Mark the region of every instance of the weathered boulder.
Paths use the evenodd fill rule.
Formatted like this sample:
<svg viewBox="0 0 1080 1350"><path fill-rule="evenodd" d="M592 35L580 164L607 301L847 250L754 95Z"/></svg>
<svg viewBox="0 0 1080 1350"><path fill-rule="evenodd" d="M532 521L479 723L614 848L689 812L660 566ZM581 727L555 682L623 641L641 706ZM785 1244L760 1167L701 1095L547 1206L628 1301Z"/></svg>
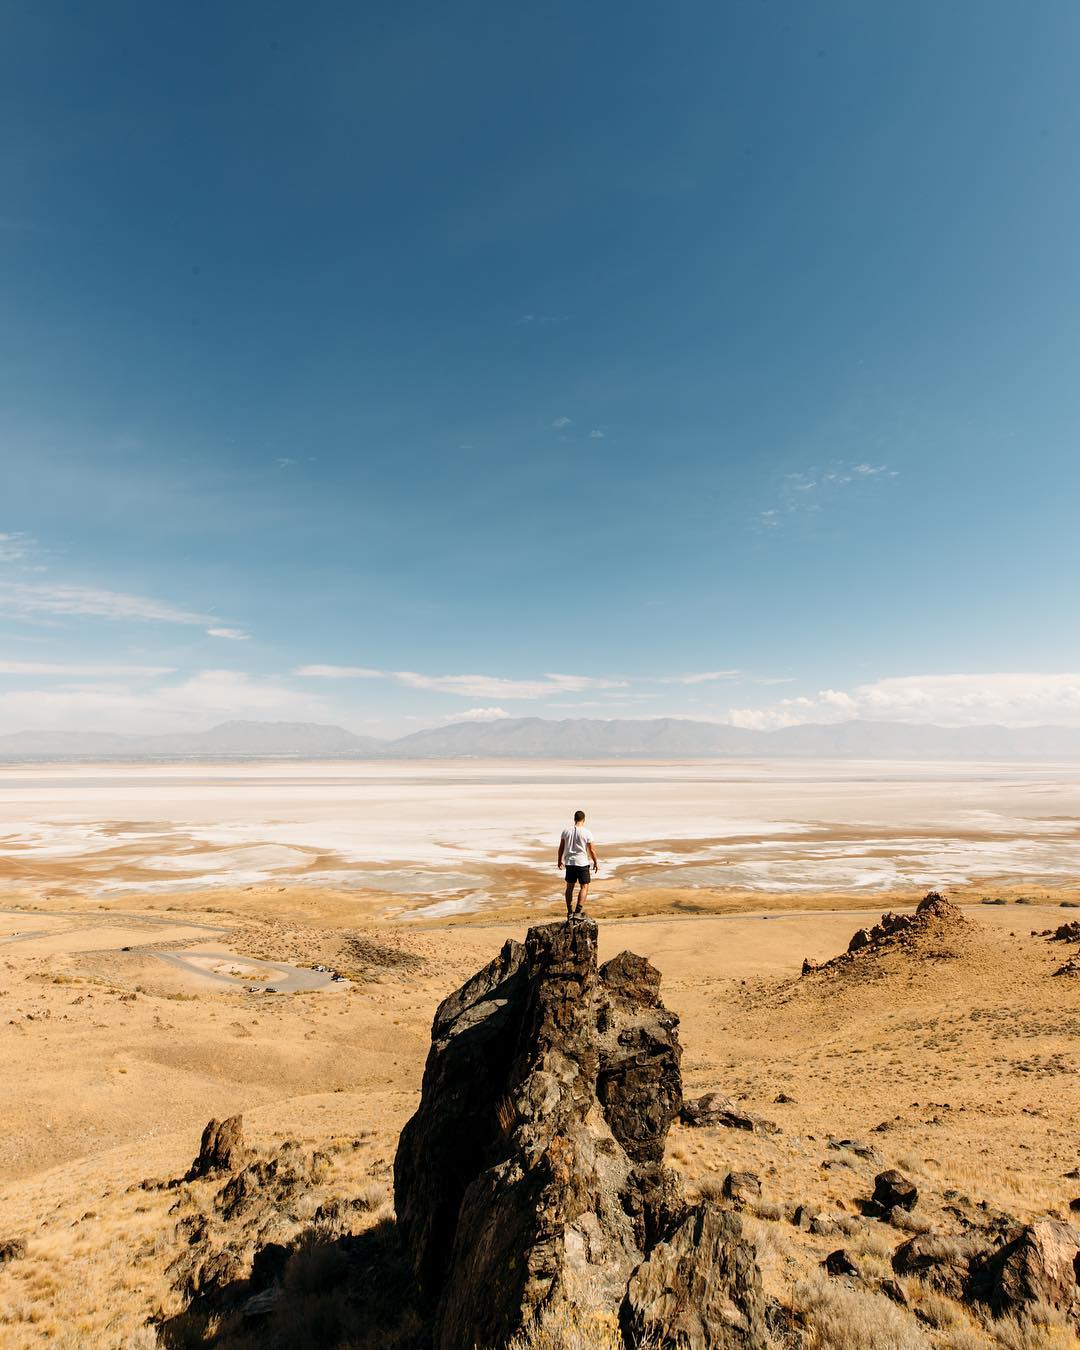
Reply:
<svg viewBox="0 0 1080 1350"><path fill-rule="evenodd" d="M857 951L870 945L872 939L870 930L866 928L860 928L855 931L849 942L847 950L849 953Z"/></svg>
<svg viewBox="0 0 1080 1350"><path fill-rule="evenodd" d="M918 1199L918 1191L915 1184L896 1169L889 1169L878 1174L875 1179L875 1187L872 1200L883 1212L898 1208L909 1211L913 1209Z"/></svg>
<svg viewBox="0 0 1080 1350"><path fill-rule="evenodd" d="M859 1278L861 1273L858 1267L847 1251L841 1248L828 1254L822 1264L828 1275L832 1277L848 1277Z"/></svg>
<svg viewBox="0 0 1080 1350"><path fill-rule="evenodd" d="M27 1249L25 1240L20 1238L0 1239L0 1265L25 1257Z"/></svg>
<svg viewBox="0 0 1080 1350"><path fill-rule="evenodd" d="M231 1172L244 1165L249 1155L243 1140L243 1120L240 1114L219 1121L212 1118L204 1128L198 1153L187 1174L186 1179L193 1180L220 1172Z"/></svg>
<svg viewBox="0 0 1080 1350"><path fill-rule="evenodd" d="M677 1019L659 1000L659 974L644 959L625 952L598 970L596 925L587 921L532 928L523 946L508 942L499 957L441 1005L435 1019L419 1108L402 1133L395 1164L395 1200L401 1238L422 1294L433 1313L433 1346L439 1350L475 1345L499 1347L536 1316L567 1305L583 1316L614 1315L623 1303L628 1281L649 1250L681 1220L686 1204L676 1177L662 1163L665 1137L682 1100Z"/></svg>
<svg viewBox="0 0 1080 1350"><path fill-rule="evenodd" d="M1050 937L1052 941L1080 942L1080 921L1073 920L1059 926Z"/></svg>
<svg viewBox="0 0 1080 1350"><path fill-rule="evenodd" d="M891 1259L895 1274L917 1276L932 1288L955 1299L964 1300L971 1292L973 1269L985 1256L985 1245L979 1238L971 1236L960 1237L925 1234L910 1239L899 1246Z"/></svg>
<svg viewBox="0 0 1080 1350"><path fill-rule="evenodd" d="M833 1150L849 1152L864 1160L879 1166L884 1160L878 1150L867 1142L848 1138L829 1138L828 1147Z"/></svg>
<svg viewBox="0 0 1080 1350"><path fill-rule="evenodd" d="M753 1246L744 1238L739 1216L706 1202L690 1210L666 1240L659 1243L631 1276L619 1318L628 1343L656 1345L681 1350L760 1350L769 1343L764 1322L765 1302Z"/></svg>
<svg viewBox="0 0 1080 1350"><path fill-rule="evenodd" d="M294 1141L285 1141L268 1157L255 1159L245 1167L233 1174L214 1198L214 1205L226 1222L261 1212L286 1213L294 1207L307 1189L325 1178L331 1164L328 1155L319 1151L308 1152Z"/></svg>
<svg viewBox="0 0 1080 1350"><path fill-rule="evenodd" d="M762 1196L762 1187L760 1179L756 1174L747 1171L729 1172L725 1177L722 1187L723 1195L734 1202L738 1206L750 1204Z"/></svg>
<svg viewBox="0 0 1080 1350"><path fill-rule="evenodd" d="M820 966L819 962L809 957L805 957L802 964L801 973L804 976L818 970Z"/></svg>
<svg viewBox="0 0 1080 1350"><path fill-rule="evenodd" d="M758 1134L776 1134L781 1132L780 1125L747 1111L737 1105L733 1099L717 1092L709 1092L696 1099L684 1101L678 1116L682 1123L692 1127L719 1127L739 1129Z"/></svg>
<svg viewBox="0 0 1080 1350"><path fill-rule="evenodd" d="M992 1254L985 1263L979 1278L979 1295L997 1315L1021 1313L1032 1304L1044 1303L1068 1315L1080 1315L1080 1231L1071 1225L1056 1219L1043 1219L1023 1228L1019 1235Z"/></svg>

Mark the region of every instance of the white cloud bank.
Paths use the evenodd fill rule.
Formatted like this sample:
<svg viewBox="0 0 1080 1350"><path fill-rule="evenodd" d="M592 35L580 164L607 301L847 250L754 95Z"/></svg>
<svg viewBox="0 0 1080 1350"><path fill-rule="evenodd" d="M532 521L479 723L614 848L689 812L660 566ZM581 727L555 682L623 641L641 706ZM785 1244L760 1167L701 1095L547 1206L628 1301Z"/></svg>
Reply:
<svg viewBox="0 0 1080 1350"><path fill-rule="evenodd" d="M328 709L321 700L273 680L235 671L207 669L174 683L135 688L120 682L61 684L46 689L0 691L0 733L28 730L85 730L148 733L176 730L201 730L211 722L231 719L327 721Z"/></svg>
<svg viewBox="0 0 1080 1350"><path fill-rule="evenodd" d="M509 718L511 714L501 707L493 706L473 708L453 715L449 720L457 722L474 722L485 723Z"/></svg>
<svg viewBox="0 0 1080 1350"><path fill-rule="evenodd" d="M1027 726L1042 725L1080 726L1080 674L1006 673L896 676L856 686L850 690L824 689L811 696L792 697L764 707L730 709L726 720L737 726L755 729L770 729L807 723L873 720L934 724L946 726L979 725Z"/></svg>

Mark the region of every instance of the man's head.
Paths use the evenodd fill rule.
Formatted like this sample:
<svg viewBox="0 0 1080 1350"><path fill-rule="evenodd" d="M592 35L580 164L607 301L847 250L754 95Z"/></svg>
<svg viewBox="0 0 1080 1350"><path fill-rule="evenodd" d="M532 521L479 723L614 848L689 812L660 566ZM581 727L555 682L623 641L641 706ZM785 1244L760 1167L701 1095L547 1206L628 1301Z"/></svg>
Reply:
<svg viewBox="0 0 1080 1350"><path fill-rule="evenodd" d="M574 824L582 824L585 820L585 812L582 810L576 810L574 816Z"/></svg>

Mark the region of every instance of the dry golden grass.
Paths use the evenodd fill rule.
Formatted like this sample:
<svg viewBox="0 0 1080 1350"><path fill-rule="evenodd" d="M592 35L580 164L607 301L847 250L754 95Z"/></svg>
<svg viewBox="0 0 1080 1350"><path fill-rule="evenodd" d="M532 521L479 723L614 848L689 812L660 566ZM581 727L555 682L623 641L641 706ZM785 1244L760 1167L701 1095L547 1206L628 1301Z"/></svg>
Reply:
<svg viewBox="0 0 1080 1350"><path fill-rule="evenodd" d="M843 949L855 923L842 913L782 919L665 917L601 923L602 959L627 946L650 957L664 973L664 1001L681 1014L687 1094L719 1088L783 1127L777 1136L673 1127L668 1155L694 1193L717 1195L728 1170L751 1170L762 1178L763 1195L744 1216L759 1249L767 1291L786 1306L804 1296L819 1345L916 1344L1036 1346L1069 1344L1062 1327L985 1324L931 1300L923 1323L870 1290L851 1291L816 1275L827 1251L848 1247L871 1284L888 1275L892 1250L908 1235L859 1214L880 1165L828 1145L831 1136L869 1141L887 1164L910 1172L923 1192L914 1219L950 1232L982 1202L1023 1219L1064 1209L1080 1185L1063 1177L1075 1164L1075 1120L1080 1117L1080 1007L1052 972L1057 952L1027 930L1052 926L1057 911L981 905L967 910L978 939L957 960L914 964L897 954L874 964L862 980L799 979L802 956L827 957ZM390 1169L398 1131L415 1107L435 1004L525 925L487 920L422 930L370 929L353 957L366 963L360 982L346 989L283 997L206 990L143 953L113 953L51 938L47 951L26 942L0 949L0 1237L25 1236L28 1256L0 1267L0 1346L17 1350L43 1344L148 1349L147 1319L183 1311L164 1271L176 1253L176 1220L210 1205L206 1182L166 1191L136 1189L142 1179L179 1177L190 1162L204 1121L242 1110L251 1140L267 1149L289 1137L330 1154L329 1171L302 1201L284 1236L290 1241L309 1229L318 1205L360 1199L339 1231L365 1232L390 1217ZM312 961L346 947L346 901L285 894L276 908L266 894L234 911L229 896L215 896L215 920L235 930L234 950L265 959ZM334 1320L341 1296L329 1280L335 1265L311 1237L294 1263L290 1298L279 1317ZM819 1239L788 1221L798 1203L856 1227L850 1232ZM860 1334L881 1317L878 1341L828 1340L845 1316ZM178 915L178 923L208 918L203 909ZM416 1328L394 1331L405 1347Z"/></svg>

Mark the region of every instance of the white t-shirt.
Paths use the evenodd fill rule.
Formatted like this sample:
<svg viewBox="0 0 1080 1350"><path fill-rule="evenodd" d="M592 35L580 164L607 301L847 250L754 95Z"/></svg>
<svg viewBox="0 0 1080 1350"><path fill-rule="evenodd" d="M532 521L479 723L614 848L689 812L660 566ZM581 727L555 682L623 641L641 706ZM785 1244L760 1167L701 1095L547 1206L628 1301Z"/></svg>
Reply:
<svg viewBox="0 0 1080 1350"><path fill-rule="evenodd" d="M575 825L563 829L562 838L564 846L564 863L568 866L584 866L590 863L587 846L592 840L592 834L583 826Z"/></svg>

